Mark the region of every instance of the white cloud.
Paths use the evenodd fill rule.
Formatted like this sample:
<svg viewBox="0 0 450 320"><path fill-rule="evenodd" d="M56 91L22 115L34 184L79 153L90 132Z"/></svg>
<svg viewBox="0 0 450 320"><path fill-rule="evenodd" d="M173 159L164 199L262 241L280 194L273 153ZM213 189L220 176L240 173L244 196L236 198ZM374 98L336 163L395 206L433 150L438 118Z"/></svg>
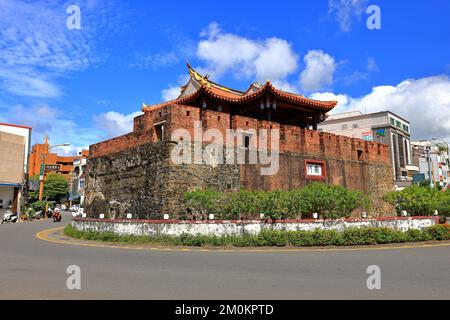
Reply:
<svg viewBox="0 0 450 320"><path fill-rule="evenodd" d="M339 113L340 111L344 112L343 109L347 108L350 102L350 97L344 94L336 94L329 92L321 92L319 93L314 93L310 95L310 98L317 100L324 101L337 101L338 103L337 107L334 109L333 113Z"/></svg>
<svg viewBox="0 0 450 320"><path fill-rule="evenodd" d="M354 18L360 19L368 4L368 0L329 0L328 4L329 10L329 14L334 16L339 25L341 31L347 32L351 31L352 27L352 23Z"/></svg>
<svg viewBox="0 0 450 320"><path fill-rule="evenodd" d="M414 139L425 139L437 136L446 138L450 140L450 78L447 76L434 76L413 80L415 79L406 80L395 86L391 86L387 85L374 87L371 93L359 98L353 98L346 95L336 95L332 93L317 93L310 96L316 99L325 98L328 100L335 100L339 101L338 107L335 109L334 113L357 110L369 113L380 111L389 110L410 121L412 133Z"/></svg>
<svg viewBox="0 0 450 320"><path fill-rule="evenodd" d="M63 1L51 0L43 2L35 2L15 0L1 0L0 6L0 85L9 93L13 95L48 98L59 96L61 92L54 80L71 72L84 69L97 60L94 51L95 42L99 40L98 30L108 20L106 8L110 5L89 0L78 1L81 11L82 30L69 30L66 25L67 14L65 10L67 6Z"/></svg>
<svg viewBox="0 0 450 320"><path fill-rule="evenodd" d="M334 58L320 50L310 50L304 58L304 60L306 67L302 72L300 76L300 83L303 90L308 91L316 91L321 90L326 87L332 86L333 82L334 73L336 69L336 64Z"/></svg>
<svg viewBox="0 0 450 320"><path fill-rule="evenodd" d="M299 94L300 92L298 87L287 81L281 80L274 80L276 81L272 81L272 83L276 88L287 92Z"/></svg>
<svg viewBox="0 0 450 320"><path fill-rule="evenodd" d="M70 146L59 147L52 149L52 152L54 152L61 156L72 156L77 155L83 150L89 150L89 145L83 146L74 146L70 145Z"/></svg>
<svg viewBox="0 0 450 320"><path fill-rule="evenodd" d="M202 40L199 41L197 48L197 56L200 60L205 61L207 65L204 69L208 70L217 78L228 72L232 72L236 78L253 79L264 82L267 78L273 81L279 80L283 80L289 75L296 71L298 64L298 57L291 47L291 44L285 40L277 38L270 38L262 40L257 40L244 37L230 33L223 32L217 23L211 23L201 34Z"/></svg>
<svg viewBox="0 0 450 320"><path fill-rule="evenodd" d="M69 154L74 155L79 151L87 146L100 140L102 136L102 132L95 128L80 127L75 121L67 117L57 109L44 104L40 104L30 106L18 105L6 107L3 113L4 117L4 121L20 125L26 125L32 127L32 143L42 143L45 135L49 136L51 144L57 144L70 143L71 145L60 150L64 154Z"/></svg>
<svg viewBox="0 0 450 320"><path fill-rule="evenodd" d="M162 98L164 102L169 101L177 99L180 95L181 92L180 87L181 86L172 86L162 91Z"/></svg>
<svg viewBox="0 0 450 320"><path fill-rule="evenodd" d="M32 127L32 143L41 143L47 134L51 144L59 144L70 143L70 146L58 148L59 153L69 155L76 155L79 150L86 149L90 145L106 139L122 135L131 132L133 128L133 119L143 113L135 112L131 114L122 114L118 112L112 111L93 116L94 126L82 126L78 124L72 119L67 117L65 113L61 112L57 109L45 104L39 104L30 106L18 105L4 108L5 112L2 112L2 121Z"/></svg>
<svg viewBox="0 0 450 320"><path fill-rule="evenodd" d="M125 115L118 112L112 111L107 112L99 115L94 115L93 117L96 127L102 130L107 133L107 138L115 137L132 132L134 118L142 114L140 111Z"/></svg>
<svg viewBox="0 0 450 320"><path fill-rule="evenodd" d="M266 40L263 48L254 63L256 74L256 79L262 80L265 78L274 80L279 80L283 79L296 70L298 63L298 56L293 52L290 44L285 40L275 38L271 38Z"/></svg>
<svg viewBox="0 0 450 320"><path fill-rule="evenodd" d="M7 69L0 70L0 79L3 78L3 87L9 92L15 95L20 96L43 98L53 98L60 95L60 88L56 85L43 74L37 74L32 71L27 72L18 67L14 72Z"/></svg>

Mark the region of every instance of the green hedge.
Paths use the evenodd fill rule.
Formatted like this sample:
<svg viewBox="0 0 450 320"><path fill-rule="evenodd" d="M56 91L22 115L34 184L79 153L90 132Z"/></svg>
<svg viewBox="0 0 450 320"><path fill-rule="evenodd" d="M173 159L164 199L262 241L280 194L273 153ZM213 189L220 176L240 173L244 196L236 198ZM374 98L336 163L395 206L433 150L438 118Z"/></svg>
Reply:
<svg viewBox="0 0 450 320"><path fill-rule="evenodd" d="M394 206L399 216L403 210L412 216L421 216L434 215L435 210L438 210L439 214L443 216L450 216L450 189L444 192L435 188L431 188L427 186L412 186L400 191L387 193L384 197L384 200Z"/></svg>
<svg viewBox="0 0 450 320"><path fill-rule="evenodd" d="M313 183L303 188L290 191L269 191L271 192L241 190L237 192L230 192L226 193L207 190L198 190L186 193L184 198L187 209L187 217L195 215L207 220L208 214L214 214L217 219L231 220L248 219L259 219L260 214L264 214L266 217L276 220L294 218L310 218L313 213L318 213L321 218L328 219L334 219L346 217L350 217L354 210L360 208L368 210L371 204L369 198L360 192L346 189L341 186L332 186L321 183Z"/></svg>
<svg viewBox="0 0 450 320"><path fill-rule="evenodd" d="M111 233L87 232L82 232L75 229L71 226L66 227L64 231L66 235L77 239L90 240L96 240L108 242L135 243L145 243L163 245L200 247L205 246L222 247L226 246L241 247L282 247L343 246L370 245L394 243L417 242L435 240L450 240L450 226L446 225L438 225L422 230L410 230L407 232L403 232L387 228L351 228L341 232L330 230L302 231L275 231L265 230L257 235L233 236L222 236L182 235L178 237L166 236L147 237L121 236Z"/></svg>

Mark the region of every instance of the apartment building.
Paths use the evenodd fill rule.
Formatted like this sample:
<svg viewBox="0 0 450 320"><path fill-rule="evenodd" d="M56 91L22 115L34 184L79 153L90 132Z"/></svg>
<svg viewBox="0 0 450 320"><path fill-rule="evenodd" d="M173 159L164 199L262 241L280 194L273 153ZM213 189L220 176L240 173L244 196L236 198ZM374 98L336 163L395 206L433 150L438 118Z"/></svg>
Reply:
<svg viewBox="0 0 450 320"><path fill-rule="evenodd" d="M412 170L412 157L410 137L410 122L398 115L388 111L367 114L357 111L331 115L326 120L319 125L319 130L345 136L386 144L389 146L392 164L397 185L404 185L406 181L412 180L408 176L408 172Z"/></svg>
<svg viewBox="0 0 450 320"><path fill-rule="evenodd" d="M27 176L31 135L32 128L13 124L0 123L0 211L9 210L15 213L21 213L21 208L27 193Z"/></svg>

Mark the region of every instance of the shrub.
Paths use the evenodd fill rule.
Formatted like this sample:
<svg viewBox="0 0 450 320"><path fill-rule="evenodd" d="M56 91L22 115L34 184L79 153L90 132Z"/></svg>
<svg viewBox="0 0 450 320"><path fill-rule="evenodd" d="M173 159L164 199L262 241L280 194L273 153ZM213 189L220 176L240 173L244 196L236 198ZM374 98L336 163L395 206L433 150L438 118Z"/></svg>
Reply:
<svg viewBox="0 0 450 320"><path fill-rule="evenodd" d="M261 211L260 195L256 192L245 190L241 190L233 193L228 193L224 198L224 206L225 214L220 214L222 218L226 218L227 216L233 219L252 219L256 217Z"/></svg>
<svg viewBox="0 0 450 320"><path fill-rule="evenodd" d="M219 214L223 214L223 206L222 195L221 193L209 190L199 191L201 190L197 190L192 192L186 193L184 197L188 207L191 212L195 215L200 215L203 219L207 219L209 214L213 214L217 215Z"/></svg>
<svg viewBox="0 0 450 320"><path fill-rule="evenodd" d="M302 210L302 214L318 213L323 219L334 219L350 217L353 211L358 208L367 208L370 202L368 198L360 192L349 190L341 186L332 186L320 183L314 183L309 185L301 190L301 200L303 201Z"/></svg>
<svg viewBox="0 0 450 320"><path fill-rule="evenodd" d="M273 220L285 219L291 217L290 213L289 202L289 193L277 190L270 192L261 192L257 198L259 202L261 209L261 213L268 217L269 217Z"/></svg>
<svg viewBox="0 0 450 320"><path fill-rule="evenodd" d="M320 183L313 183L302 189L298 189L290 191L255 191L241 190L237 192L222 193L209 190L198 190L186 193L184 198L189 212L195 215L201 215L201 217L206 218L208 214L213 214L219 219L250 219L259 218L260 213L274 220L280 220L299 217L307 217L312 215L312 213L318 213L322 218L329 219L333 219L351 216L352 212L358 208L363 208L367 209L370 204L368 197L357 191L348 190L341 186L331 186Z"/></svg>
<svg viewBox="0 0 450 320"><path fill-rule="evenodd" d="M450 240L450 226L448 225L436 225L425 229L425 232L428 233L431 239L443 241L441 240Z"/></svg>
<svg viewBox="0 0 450 320"><path fill-rule="evenodd" d="M387 193L383 198L383 199L395 207L398 215L400 215L402 211L406 211L412 216L421 216L434 215L435 210L436 210L445 215L450 213L450 192L445 192L445 193L434 188L416 186L412 186L400 191L395 191Z"/></svg>
<svg viewBox="0 0 450 320"><path fill-rule="evenodd" d="M111 233L102 233L89 231L85 232L79 231L68 225L63 232L68 236L79 239L107 241L131 243L150 243L162 245L183 246L194 246L198 247L207 246L218 246L222 247L226 246L243 247L283 247L287 246L298 247L327 246L344 246L367 245L412 242L435 240L450 240L450 226L446 225L437 225L421 230L411 230L404 232L387 228L351 228L340 232L332 230L298 231L288 231L264 230L257 235L250 235L238 236L234 235L222 236L188 235L184 234L180 236L176 237L162 235L150 237L122 236Z"/></svg>
<svg viewBox="0 0 450 320"><path fill-rule="evenodd" d="M439 202L438 201L437 210L438 210L440 215L447 217L450 217L450 189L447 189L446 192L441 195L441 198Z"/></svg>

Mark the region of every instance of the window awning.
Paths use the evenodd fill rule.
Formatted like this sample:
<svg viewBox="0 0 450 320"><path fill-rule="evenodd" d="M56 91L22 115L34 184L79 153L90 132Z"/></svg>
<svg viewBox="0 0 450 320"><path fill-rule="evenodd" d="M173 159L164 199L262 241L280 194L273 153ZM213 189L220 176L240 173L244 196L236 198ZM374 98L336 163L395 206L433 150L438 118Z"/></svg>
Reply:
<svg viewBox="0 0 450 320"><path fill-rule="evenodd" d="M9 187L20 188L21 186L20 184L6 183L0 183L0 187Z"/></svg>

